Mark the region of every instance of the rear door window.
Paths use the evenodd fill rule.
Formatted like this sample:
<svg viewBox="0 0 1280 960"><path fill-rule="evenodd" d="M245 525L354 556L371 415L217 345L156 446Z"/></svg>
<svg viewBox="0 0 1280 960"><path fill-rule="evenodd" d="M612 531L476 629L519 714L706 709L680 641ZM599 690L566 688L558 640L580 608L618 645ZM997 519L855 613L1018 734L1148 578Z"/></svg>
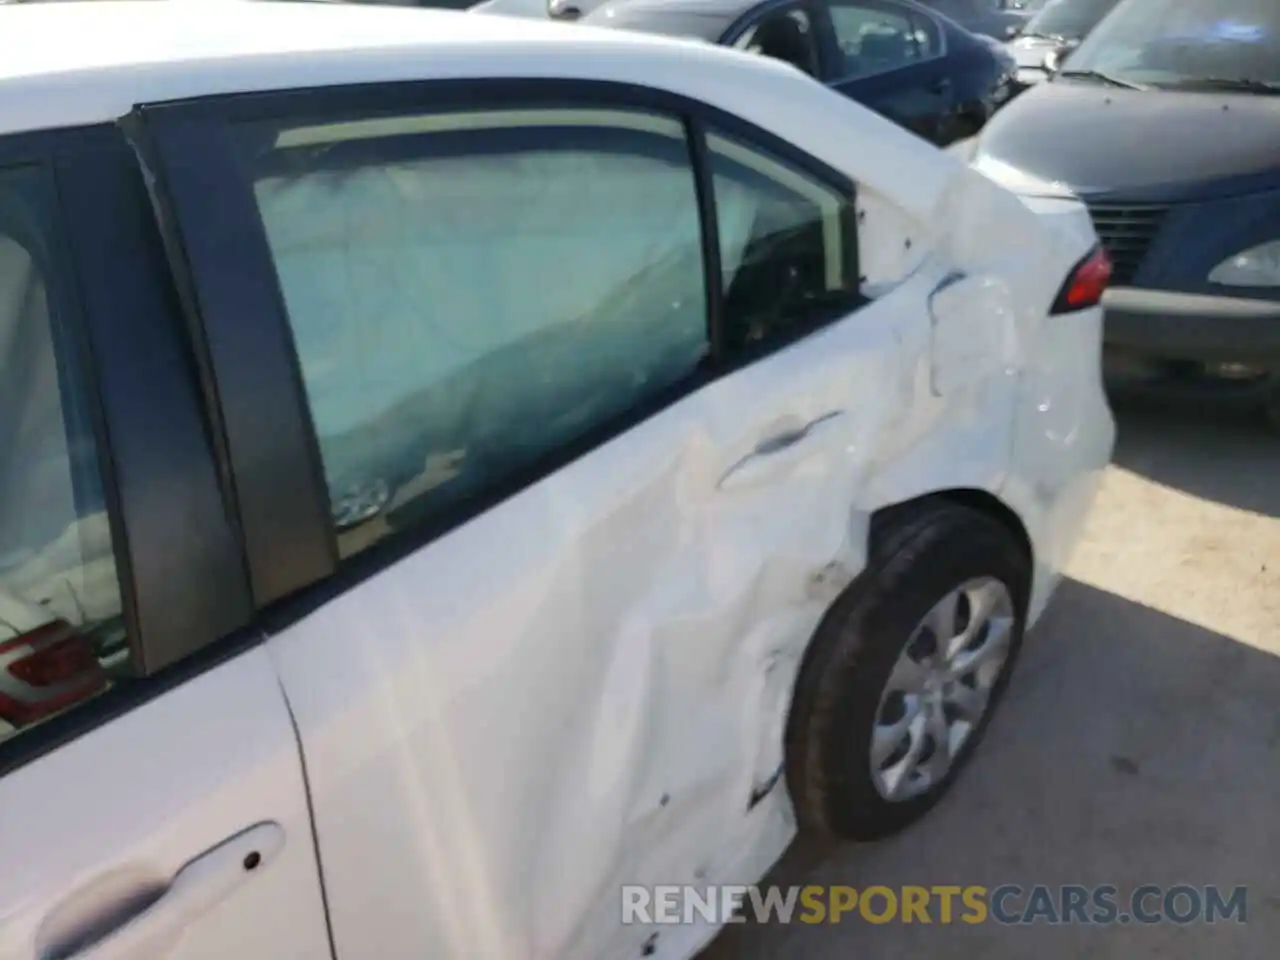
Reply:
<svg viewBox="0 0 1280 960"><path fill-rule="evenodd" d="M684 383L707 359L709 338L697 188L684 126L676 117L630 109L523 109L385 117L306 126L276 122L238 127L238 146L248 167L294 337L329 490L341 555L351 556L400 527L434 519L509 484Z"/></svg>
<svg viewBox="0 0 1280 960"><path fill-rule="evenodd" d="M942 54L942 35L935 22L915 9L883 0L831 0L829 7L833 31L843 62L843 68L838 70L842 77L849 79L880 74L936 58Z"/></svg>
<svg viewBox="0 0 1280 960"><path fill-rule="evenodd" d="M749 26L732 42L734 47L787 62L813 76L819 75L819 48L811 17L805 8L799 4L770 10Z"/></svg>

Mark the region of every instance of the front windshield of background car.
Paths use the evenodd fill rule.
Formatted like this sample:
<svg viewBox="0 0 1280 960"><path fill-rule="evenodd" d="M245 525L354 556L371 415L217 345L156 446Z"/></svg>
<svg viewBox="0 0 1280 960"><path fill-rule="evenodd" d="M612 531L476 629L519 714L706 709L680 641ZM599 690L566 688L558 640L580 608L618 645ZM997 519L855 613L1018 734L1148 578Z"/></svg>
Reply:
<svg viewBox="0 0 1280 960"><path fill-rule="evenodd" d="M1254 86L1257 92L1266 92L1267 85L1280 85L1280 4L1275 0L1122 0L1121 4L1093 30L1063 64L1062 75L1084 71L1139 85L1176 88Z"/></svg>
<svg viewBox="0 0 1280 960"><path fill-rule="evenodd" d="M1066 39L1078 39L1087 35L1116 4L1118 0L1049 0L1027 23L1024 34L1036 36L1059 37Z"/></svg>

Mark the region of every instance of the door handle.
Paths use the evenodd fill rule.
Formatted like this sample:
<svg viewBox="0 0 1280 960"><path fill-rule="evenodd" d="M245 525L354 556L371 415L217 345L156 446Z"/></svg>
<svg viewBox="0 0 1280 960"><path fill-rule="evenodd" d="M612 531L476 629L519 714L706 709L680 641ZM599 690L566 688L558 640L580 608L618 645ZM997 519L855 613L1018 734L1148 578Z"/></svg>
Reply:
<svg viewBox="0 0 1280 960"><path fill-rule="evenodd" d="M936 94L944 94L950 91L952 87L952 80L948 77L941 77L934 80L929 86L929 91Z"/></svg>
<svg viewBox="0 0 1280 960"><path fill-rule="evenodd" d="M159 898L92 943L71 951L51 950L45 955L63 960L137 960L163 957L175 945L190 924L210 911L239 888L263 872L277 857L284 846L285 834L281 825L265 821L237 834L185 864L177 873Z"/></svg>
<svg viewBox="0 0 1280 960"><path fill-rule="evenodd" d="M834 410L820 416L800 427L782 431L759 441L751 452L739 460L724 473L717 485L718 490L742 486L784 469L807 452L807 445L802 442L813 436L829 423L843 416L844 410ZM794 455L784 456L794 450Z"/></svg>

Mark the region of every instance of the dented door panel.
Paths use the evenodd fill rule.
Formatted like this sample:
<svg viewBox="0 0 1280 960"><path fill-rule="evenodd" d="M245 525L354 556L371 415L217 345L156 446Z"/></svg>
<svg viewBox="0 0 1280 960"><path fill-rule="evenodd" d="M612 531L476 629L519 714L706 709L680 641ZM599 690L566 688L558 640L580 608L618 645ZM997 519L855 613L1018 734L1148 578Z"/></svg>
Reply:
<svg viewBox="0 0 1280 960"><path fill-rule="evenodd" d="M710 927L621 925L621 885L754 882L781 853L795 830L780 773L782 733L796 669L823 611L864 566L870 514L878 508L941 489L1018 490L1009 457L1026 436L1024 357L1043 348L1043 277L1062 257L1031 242L1040 228L1034 213L979 184L965 216L1009 214L1021 249L936 244L920 253L900 278L883 271L875 300L850 317L712 384L328 603L270 641L306 753L338 956L685 957L715 932ZM929 297L958 267L974 277L1004 276L1014 256L1040 271L1040 285L1026 279L998 292L1005 309L930 315ZM937 323L971 324L973 335L1004 337L1009 347L1001 362L957 377Z"/></svg>
<svg viewBox="0 0 1280 960"><path fill-rule="evenodd" d="M965 403L945 405L951 428L933 433L940 447L916 447L894 471L910 475L918 494L949 487L974 487L995 494L1018 514L1034 548L1035 572L1029 622L1036 622L1069 558L1115 442L1115 426L1101 382L1101 309L1050 317L1049 306L1068 275L1098 242L1085 208L1071 196L1015 195L976 171L959 166L937 197L929 222L948 225L941 231L927 231L890 204L870 204L866 234L883 237L875 280L880 287L892 288L895 275L908 275L922 263L938 262L981 295L953 301L948 324L937 317L929 370L935 394L958 391L968 396ZM1024 185L1034 194L1049 192L1052 185L1030 182ZM901 485L887 483L874 501L879 502Z"/></svg>
<svg viewBox="0 0 1280 960"><path fill-rule="evenodd" d="M1047 488L1075 470L1079 443L1039 409L1047 390L1060 412L1074 399L1067 366L1042 351L1088 343L1095 332L1045 333L1045 310L1082 237L1054 244L1037 211L913 137L782 67L747 98L714 73L707 100L767 125L858 181L860 267L871 302L848 317L707 386L352 587L316 582L317 603L267 642L301 745L335 953L339 960L424 957L539 958L685 957L715 932L710 927L621 925L622 884L754 883L782 851L795 829L780 773L783 730L796 672L821 615L865 566L870 518L880 507L961 486L1002 496L1022 513L1038 549L1083 498ZM991 299L976 308L968 296L934 297L956 275ZM565 69L550 53L528 56L529 76ZM222 255L233 246L211 228L202 247ZM241 499L265 470L236 475ZM998 356L968 349L974 341L1002 345ZM1083 418L1075 435L1100 443Z"/></svg>
<svg viewBox="0 0 1280 960"><path fill-rule="evenodd" d="M621 884L752 880L781 853L792 832L780 770L782 726L799 657L824 610L864 563L867 514L855 507L920 387L910 375L928 342L924 275L859 312L759 363L726 377L341 596L270 642L306 749L334 929L340 956L636 956L653 931L619 924ZM755 483L723 489L720 480L766 439L834 411L844 412L800 442L786 469ZM364 918L381 915L399 922L372 927ZM689 949L673 940L654 955Z"/></svg>

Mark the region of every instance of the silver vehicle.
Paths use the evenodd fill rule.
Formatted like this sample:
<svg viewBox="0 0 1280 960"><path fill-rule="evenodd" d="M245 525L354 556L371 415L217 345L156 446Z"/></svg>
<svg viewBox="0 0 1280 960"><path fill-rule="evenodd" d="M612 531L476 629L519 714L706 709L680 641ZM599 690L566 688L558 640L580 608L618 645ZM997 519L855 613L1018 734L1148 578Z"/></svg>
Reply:
<svg viewBox="0 0 1280 960"><path fill-rule="evenodd" d="M1016 36L1044 0L1028 0L1020 4L1012 0L922 0L923 3L974 33L1004 41Z"/></svg>
<svg viewBox="0 0 1280 960"><path fill-rule="evenodd" d="M468 8L470 12L489 13L537 19L545 19L551 17L550 0L482 0L482 2ZM578 4L587 4L596 5L596 0L578 0Z"/></svg>
<svg viewBox="0 0 1280 960"><path fill-rule="evenodd" d="M1019 84L1023 87L1042 81L1051 73L1055 63L1084 39L1093 29L1116 5L1119 0L1048 0L1027 22L1017 37L1008 44L1017 62Z"/></svg>

